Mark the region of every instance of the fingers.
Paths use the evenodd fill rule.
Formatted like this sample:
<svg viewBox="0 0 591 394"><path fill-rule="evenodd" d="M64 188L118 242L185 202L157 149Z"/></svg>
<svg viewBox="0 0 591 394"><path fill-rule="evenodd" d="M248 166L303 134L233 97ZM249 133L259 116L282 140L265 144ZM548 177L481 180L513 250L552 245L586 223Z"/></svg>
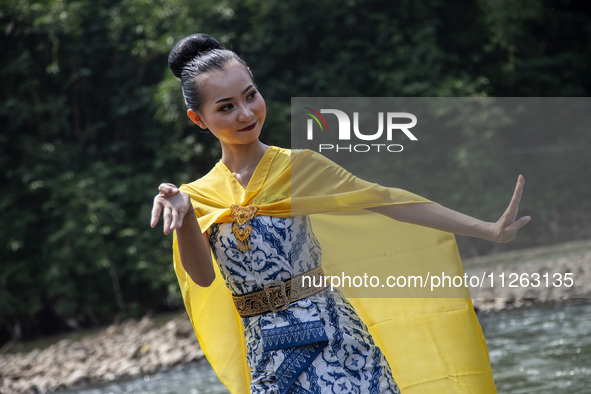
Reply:
<svg viewBox="0 0 591 394"><path fill-rule="evenodd" d="M161 195L157 195L154 199L153 206L151 213L151 218L150 223L151 227L155 227L158 222L159 217L162 211L162 206L158 201L157 203L157 198Z"/></svg>
<svg viewBox="0 0 591 394"><path fill-rule="evenodd" d="M161 196L160 195L163 208L162 207L163 227L163 232L167 235L171 232L181 227L182 223L182 218L179 214L179 210L175 208L171 202Z"/></svg>
<svg viewBox="0 0 591 394"><path fill-rule="evenodd" d="M172 210L170 206L166 206L163 210L163 228L164 234L169 234L170 232L170 228L172 217Z"/></svg>
<svg viewBox="0 0 591 394"><path fill-rule="evenodd" d="M515 189L510 202L505 212L502 217L503 223L510 224L514 222L517 215L519 209L519 205L522 195L525 182L524 177L519 174Z"/></svg>
<svg viewBox="0 0 591 394"><path fill-rule="evenodd" d="M524 216L515 221L510 225L506 229L511 232L516 232L530 222L531 218L530 216Z"/></svg>
<svg viewBox="0 0 591 394"><path fill-rule="evenodd" d="M163 229L165 234L168 234L175 229L180 227L182 223L182 217L179 217L178 210L174 208L174 207L168 198L174 196L179 193L178 187L171 183L163 183L158 186L159 194L154 197L154 199L150 223L151 227L155 227L159 220L160 215L162 214L163 222Z"/></svg>
<svg viewBox="0 0 591 394"><path fill-rule="evenodd" d="M179 192L178 188L173 184L171 183L163 183L159 185L158 190L161 194L166 195L173 195Z"/></svg>
<svg viewBox="0 0 591 394"><path fill-rule="evenodd" d="M182 216L181 218L178 212L178 211L179 210L173 209L172 212L171 224L170 231L180 228L182 224Z"/></svg>
<svg viewBox="0 0 591 394"><path fill-rule="evenodd" d="M507 208L499 220L495 223L494 227L496 228L495 234L492 240L496 242L507 242L511 240L521 228L525 226L531 220L531 216L525 216L516 220L525 182L524 177L519 175L511 200Z"/></svg>
<svg viewBox="0 0 591 394"><path fill-rule="evenodd" d="M164 194L160 193L155 196L151 215L151 219L150 223L151 227L155 227L158 222L161 212L163 217L165 229L170 226L171 216L172 218L172 213L171 213L173 209L171 203L166 199L167 195L162 195Z"/></svg>

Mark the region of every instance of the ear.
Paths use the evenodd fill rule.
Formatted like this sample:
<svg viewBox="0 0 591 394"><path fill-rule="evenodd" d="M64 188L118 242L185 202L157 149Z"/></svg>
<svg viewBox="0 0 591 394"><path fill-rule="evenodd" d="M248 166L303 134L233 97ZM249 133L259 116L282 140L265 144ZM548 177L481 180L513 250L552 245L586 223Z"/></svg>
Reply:
<svg viewBox="0 0 591 394"><path fill-rule="evenodd" d="M193 110L188 108L187 112L187 116L197 125L203 129L207 129L206 125L203 121L202 117Z"/></svg>

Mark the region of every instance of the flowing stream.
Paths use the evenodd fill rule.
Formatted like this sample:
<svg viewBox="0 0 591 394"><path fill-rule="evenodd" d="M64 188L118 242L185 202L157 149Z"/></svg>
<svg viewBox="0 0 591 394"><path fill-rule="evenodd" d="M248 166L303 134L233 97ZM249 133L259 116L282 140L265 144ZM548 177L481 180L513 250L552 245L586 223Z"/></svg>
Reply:
<svg viewBox="0 0 591 394"><path fill-rule="evenodd" d="M591 302L587 300L573 301L566 303L559 303L492 313L479 316L487 342L496 383L499 393L591 393ZM68 391L68 393L99 394L115 393L208 394L229 393L220 383L207 362L203 361L131 380L113 382L103 385Z"/></svg>
<svg viewBox="0 0 591 394"><path fill-rule="evenodd" d="M493 313L480 318L487 342L495 379L499 393L591 393L591 303L587 299L564 304L558 303L551 305Z"/></svg>

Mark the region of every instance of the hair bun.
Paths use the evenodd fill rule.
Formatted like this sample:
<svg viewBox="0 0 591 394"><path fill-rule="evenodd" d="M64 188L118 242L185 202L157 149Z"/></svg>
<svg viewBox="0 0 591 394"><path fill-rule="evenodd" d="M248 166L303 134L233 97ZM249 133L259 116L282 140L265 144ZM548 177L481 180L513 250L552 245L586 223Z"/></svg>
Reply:
<svg viewBox="0 0 591 394"><path fill-rule="evenodd" d="M210 50L223 48L222 47L219 42L209 35L202 33L198 33L186 37L180 40L174 47L169 54L168 59L168 63L171 70L176 77L180 78L185 65L194 58Z"/></svg>

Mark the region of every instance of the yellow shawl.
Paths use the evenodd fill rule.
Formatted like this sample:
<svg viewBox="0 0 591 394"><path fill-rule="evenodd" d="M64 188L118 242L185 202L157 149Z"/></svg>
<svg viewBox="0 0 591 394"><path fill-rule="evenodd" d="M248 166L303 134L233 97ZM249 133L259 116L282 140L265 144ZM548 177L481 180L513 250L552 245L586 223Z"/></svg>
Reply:
<svg viewBox="0 0 591 394"><path fill-rule="evenodd" d="M386 188L361 180L319 154L311 151L291 151L271 146L264 154L246 188L241 186L221 161L204 178L180 187L181 191L190 195L201 228L204 232L215 222L231 222L230 209L231 204L259 206L258 215L282 217L310 215L314 232L322 248L322 265L327 275L378 275L384 284L386 276L416 274L416 267L421 267L421 272L464 275L454 236L450 234L396 221L363 209L382 205L430 202L423 198L400 189ZM496 393L485 342L466 289L448 296L453 298L434 297L427 289L375 287L342 289L388 360L395 378L403 393ZM188 277L181 264L175 236L174 243L174 264L187 311L203 351L223 384L233 393L248 393L251 377L246 361L246 351L241 322L216 264L216 278L211 286L204 288L197 285Z"/></svg>

